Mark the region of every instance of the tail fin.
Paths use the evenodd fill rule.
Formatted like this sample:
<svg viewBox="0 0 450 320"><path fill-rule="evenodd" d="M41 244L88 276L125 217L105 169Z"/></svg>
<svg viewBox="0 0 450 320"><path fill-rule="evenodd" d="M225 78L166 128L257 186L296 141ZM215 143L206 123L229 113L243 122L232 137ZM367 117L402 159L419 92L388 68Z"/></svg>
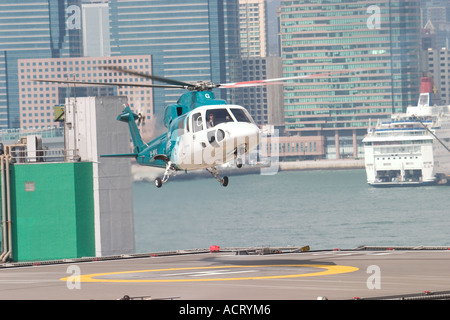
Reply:
<svg viewBox="0 0 450 320"><path fill-rule="evenodd" d="M132 112L130 107L127 105L120 115L117 118L117 120L128 123L130 133L134 147L134 153L138 153L143 150L144 143L143 143L139 130L137 126L136 121L139 117L138 115Z"/></svg>

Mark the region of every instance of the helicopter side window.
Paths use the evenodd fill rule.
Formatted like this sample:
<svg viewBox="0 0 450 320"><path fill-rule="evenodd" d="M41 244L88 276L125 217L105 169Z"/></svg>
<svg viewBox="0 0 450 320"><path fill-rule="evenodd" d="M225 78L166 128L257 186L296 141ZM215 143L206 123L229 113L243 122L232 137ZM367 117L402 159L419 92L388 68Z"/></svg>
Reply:
<svg viewBox="0 0 450 320"><path fill-rule="evenodd" d="M185 126L185 122L186 116L183 116L179 121L177 127L178 131L178 135L182 135L184 132Z"/></svg>
<svg viewBox="0 0 450 320"><path fill-rule="evenodd" d="M192 124L193 132L197 132L203 130L203 118L201 114L202 113L194 113L192 117Z"/></svg>
<svg viewBox="0 0 450 320"><path fill-rule="evenodd" d="M236 119L237 122L251 122L251 121L244 110L235 108L233 109L231 109L231 111Z"/></svg>
<svg viewBox="0 0 450 320"><path fill-rule="evenodd" d="M206 114L207 124L207 128L211 128L221 123L228 122L233 122L233 120L227 109L214 109L212 110L208 110Z"/></svg>

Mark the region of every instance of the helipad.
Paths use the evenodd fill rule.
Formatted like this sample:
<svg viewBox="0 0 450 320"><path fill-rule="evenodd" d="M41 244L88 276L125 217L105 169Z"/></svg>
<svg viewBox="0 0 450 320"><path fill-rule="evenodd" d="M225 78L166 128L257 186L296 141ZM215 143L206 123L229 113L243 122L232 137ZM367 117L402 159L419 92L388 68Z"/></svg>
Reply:
<svg viewBox="0 0 450 320"><path fill-rule="evenodd" d="M184 253L169 255L143 255L85 261L79 260L19 265L3 265L0 269L0 299L55 299L116 300L126 295L133 298L148 297L155 299L200 300L314 300L325 297L330 300L342 300L358 298L365 299L427 294L430 298L434 293L450 291L450 250L407 250L401 249L391 250L383 249L367 250L321 251L239 255L232 251Z"/></svg>
<svg viewBox="0 0 450 320"><path fill-rule="evenodd" d="M156 283L173 282L191 282L214 281L226 281L276 279L283 279L318 276L338 274L357 271L358 268L346 266L324 265L281 264L277 265L221 266L175 268L127 271L84 275L80 275L78 279L81 282L135 283L148 282ZM73 281L73 278L65 277L61 281Z"/></svg>

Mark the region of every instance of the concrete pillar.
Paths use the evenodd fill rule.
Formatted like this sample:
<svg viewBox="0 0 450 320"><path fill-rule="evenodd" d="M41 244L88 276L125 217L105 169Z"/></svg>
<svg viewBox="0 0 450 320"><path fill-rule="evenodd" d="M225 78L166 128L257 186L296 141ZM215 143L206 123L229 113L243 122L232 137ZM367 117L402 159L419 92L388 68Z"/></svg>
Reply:
<svg viewBox="0 0 450 320"><path fill-rule="evenodd" d="M340 159L340 154L339 137L339 133L337 129L335 132L335 143L336 155L336 159Z"/></svg>
<svg viewBox="0 0 450 320"><path fill-rule="evenodd" d="M71 98L66 101L66 148L70 150L75 150L76 156L73 161L84 161L93 162L96 256L105 256L134 253L135 249L134 234L134 219L132 189L131 158L103 158L99 156L106 154L121 154L130 152L130 135L127 125L117 120L117 115L121 113L127 101L127 97L91 97L83 98L79 97L75 99ZM67 122L70 118L70 126Z"/></svg>

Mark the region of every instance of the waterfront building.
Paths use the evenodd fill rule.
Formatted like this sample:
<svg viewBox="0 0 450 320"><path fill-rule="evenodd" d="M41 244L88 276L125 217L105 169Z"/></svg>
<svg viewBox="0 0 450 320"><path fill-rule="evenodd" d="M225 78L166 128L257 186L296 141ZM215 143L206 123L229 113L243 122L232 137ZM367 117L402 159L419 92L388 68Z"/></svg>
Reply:
<svg viewBox="0 0 450 320"><path fill-rule="evenodd" d="M336 0L304 1L282 0L279 12L281 30L280 35L283 70L284 77L334 72L334 74L320 76L310 79L290 81L284 90L285 129L287 134L305 136L323 136L324 152L320 157L326 158L363 157L361 142L369 125L374 124L379 119L388 119L392 113L405 111L408 105L415 104L419 95L420 77L419 63L420 41L420 1L381 0L376 3L372 1Z"/></svg>
<svg viewBox="0 0 450 320"><path fill-rule="evenodd" d="M432 105L446 105L450 104L450 50L446 48L436 49L429 48L424 56L427 68L429 75L433 78L435 87L435 93L439 95L432 101Z"/></svg>
<svg viewBox="0 0 450 320"><path fill-rule="evenodd" d="M239 98L235 103L242 105L247 109L257 124L262 125L269 124L280 125L284 122L283 113L283 85L270 85L268 86L260 86L236 89L234 94ZM263 79L282 78L281 69L281 57L251 57L242 59L242 66L240 72L241 81L251 81Z"/></svg>
<svg viewBox="0 0 450 320"><path fill-rule="evenodd" d="M145 79L129 74L106 69L102 66L113 66L128 69L139 70L145 73L152 73L151 67L152 63L150 55L132 55L130 56L65 58L19 59L18 64L19 92L20 110L20 127L24 129L54 127L60 124L54 119L54 106L63 103L66 98L75 98L82 94L104 95L109 96L113 95L126 96L130 105L136 112L140 112L149 120L154 112L151 88L127 86L120 87L110 86L83 86L77 85L75 91L75 86L62 83L52 83L38 82L34 80L70 80L94 82L99 84L112 82L127 83L152 83Z"/></svg>

